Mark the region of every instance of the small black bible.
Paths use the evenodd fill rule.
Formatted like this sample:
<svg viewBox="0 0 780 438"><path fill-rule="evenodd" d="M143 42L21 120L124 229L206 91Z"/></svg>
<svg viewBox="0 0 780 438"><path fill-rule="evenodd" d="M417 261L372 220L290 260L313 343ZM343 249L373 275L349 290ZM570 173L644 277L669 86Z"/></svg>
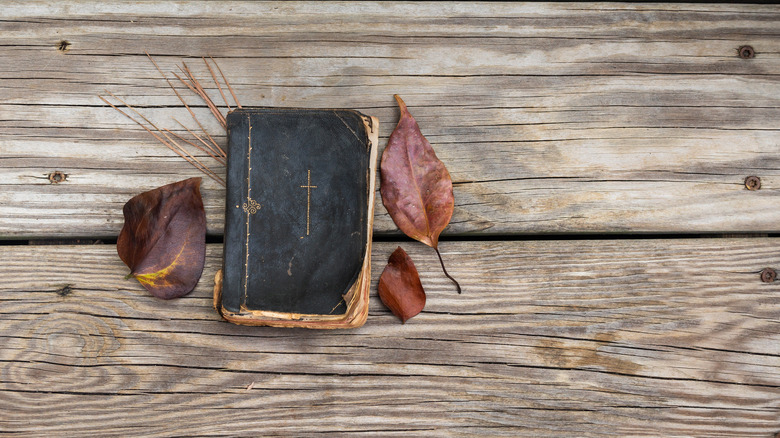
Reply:
<svg viewBox="0 0 780 438"><path fill-rule="evenodd" d="M237 324L319 328L349 328L363 325L367 315L378 131L378 120L349 109L242 108L230 112L227 117L228 153L224 253L223 269L217 274L214 297L215 307L226 320Z"/></svg>

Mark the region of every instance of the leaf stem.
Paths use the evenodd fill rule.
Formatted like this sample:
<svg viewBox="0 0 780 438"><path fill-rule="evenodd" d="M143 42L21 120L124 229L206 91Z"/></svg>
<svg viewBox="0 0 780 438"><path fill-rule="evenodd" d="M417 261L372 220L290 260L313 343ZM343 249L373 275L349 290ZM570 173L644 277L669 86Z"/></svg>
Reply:
<svg viewBox="0 0 780 438"><path fill-rule="evenodd" d="M444 273L456 286L458 294L462 293L461 287L458 281L453 278L447 271L443 262L442 256L441 255L437 247L434 247L439 259Z"/></svg>

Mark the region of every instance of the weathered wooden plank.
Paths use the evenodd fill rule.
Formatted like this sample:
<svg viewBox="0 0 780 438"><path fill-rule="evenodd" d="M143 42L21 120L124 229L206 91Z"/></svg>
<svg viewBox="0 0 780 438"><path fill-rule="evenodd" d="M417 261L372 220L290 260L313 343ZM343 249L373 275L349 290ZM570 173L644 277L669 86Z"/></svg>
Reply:
<svg viewBox="0 0 780 438"><path fill-rule="evenodd" d="M206 271L199 287L189 296L167 303L150 297L135 281L122 279L126 271L111 245L77 246L3 246L0 255L0 430L24 436L46 434L87 435L98 429L103 436L150 435L303 435L324 433L452 435L615 436L769 436L780 428L780 283L762 284L757 273L766 266L777 266L778 238L615 241L442 242L442 248L452 274L462 282L464 293L458 296L440 270L434 253L418 243L402 242L422 273L429 300L423 313L402 326L373 296L367 325L351 332L239 327L221 321L211 307L211 278L220 262L220 246L209 245ZM377 243L373 255L375 280L396 243Z"/></svg>
<svg viewBox="0 0 780 438"><path fill-rule="evenodd" d="M455 179L456 211L448 233L705 232L777 231L780 212L765 207L777 201L780 173L776 150L780 133L780 9L771 5L623 5L533 4L231 3L217 2L102 5L70 1L56 3L11 3L3 7L0 42L0 237L115 236L121 227L121 204L138 192L193 175L197 172L96 98L107 88L125 97L162 125L174 129L173 117L188 117L142 53L153 52L166 71L185 58L202 79L209 75L196 57L215 55L246 105L270 105L355 108L379 117L383 145L398 117L391 94L401 93ZM222 191L209 182L204 189L210 233L222 233ZM379 203L375 223L377 233L394 233L395 227ZM742 186L748 174L762 177L762 190L750 193ZM67 181L53 186L45 177L55 169L68 173ZM750 43L757 51L754 59L739 59L736 48ZM66 51L57 50L62 40L70 43Z"/></svg>

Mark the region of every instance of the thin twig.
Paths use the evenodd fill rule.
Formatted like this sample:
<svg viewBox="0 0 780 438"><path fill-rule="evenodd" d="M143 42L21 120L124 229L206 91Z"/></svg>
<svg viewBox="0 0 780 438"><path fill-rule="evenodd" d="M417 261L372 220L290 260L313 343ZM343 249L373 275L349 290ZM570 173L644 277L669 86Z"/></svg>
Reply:
<svg viewBox="0 0 780 438"><path fill-rule="evenodd" d="M146 52L147 55L158 71L166 81L170 87L174 92L185 107L189 112L191 116L196 123L214 145L224 154L224 152L213 139L206 131L195 115L191 108L187 104L171 82L167 77L162 71L152 57Z"/></svg>
<svg viewBox="0 0 780 438"><path fill-rule="evenodd" d="M192 159L205 168L208 172L207 174L218 181L225 187L225 181L215 173L209 168L205 165L199 160L191 154L168 135L165 131L170 132L166 130L164 131L160 131L166 138L171 143L184 153L188 155Z"/></svg>
<svg viewBox="0 0 780 438"><path fill-rule="evenodd" d="M207 105L212 113L217 119L224 128L226 128L226 122L225 118L221 113L215 104L202 87L199 81L195 78L193 74L185 63L182 63L184 70L185 74L195 88L195 92Z"/></svg>
<svg viewBox="0 0 780 438"><path fill-rule="evenodd" d="M167 142L163 141L160 137L156 135L151 131L146 129L151 133L160 141L171 149L178 153L176 149L172 148L171 144L175 145L180 151L188 156L190 160L187 160L197 168L224 185L224 180L199 160L173 140L151 121L133 107L114 94L106 90L106 92L126 106L159 132L169 141Z"/></svg>
<svg viewBox="0 0 780 438"><path fill-rule="evenodd" d="M228 111L232 111L232 110L225 96L221 86L213 70L204 56L202 58L210 73L225 103L228 110Z"/></svg>
<svg viewBox="0 0 780 438"><path fill-rule="evenodd" d="M217 176L216 178L209 173L204 169L199 166L198 164L191 160L185 155L175 149L158 135L145 126L140 122L111 103L101 96L97 96L102 100L116 110L140 126L148 132L164 145L179 155L188 162L196 168L202 172L224 186L224 182Z"/></svg>
<svg viewBox="0 0 780 438"><path fill-rule="evenodd" d="M195 116L191 109L185 103L185 107L189 110L192 117L196 122L204 134L221 153L225 154L224 150L221 148L205 129ZM182 78L173 71L172 74L195 93L198 94L198 92Z"/></svg>
<svg viewBox="0 0 780 438"><path fill-rule="evenodd" d="M214 149L214 147L207 142L201 137L199 136L175 118L173 120L189 133L192 135L205 146L208 150L224 159L226 156L225 154L219 151Z"/></svg>
<svg viewBox="0 0 780 438"><path fill-rule="evenodd" d="M194 75L184 63L182 63L185 67L189 75L190 80L196 87L200 92L199 94L209 107L214 115L222 125L225 130L227 126L225 116L221 112L217 106L212 100L200 83L194 76Z"/></svg>
<svg viewBox="0 0 780 438"><path fill-rule="evenodd" d="M225 186L224 180L196 158L182 148L163 133L170 142L170 143L142 123L101 96L97 96L102 100L116 110L143 128L164 145L179 155L199 170L207 175L219 183ZM123 100L112 93L106 90L106 92L119 101L160 132L160 129L134 108ZM171 145L171 143L175 144L179 150Z"/></svg>
<svg viewBox="0 0 780 438"><path fill-rule="evenodd" d="M163 131L167 132L167 133L172 135L178 139L186 143L207 154L219 162L223 165L225 165L225 161L220 157L215 155L210 151L195 143L163 127Z"/></svg>
<svg viewBox="0 0 780 438"><path fill-rule="evenodd" d="M238 100L236 95L233 90L230 84L227 80L224 74L216 61L215 62L211 56L208 57L213 61L223 79L231 94L236 104L236 105L239 109L242 108L242 107Z"/></svg>
<svg viewBox="0 0 780 438"><path fill-rule="evenodd" d="M227 155L225 151L206 130L198 119L193 110L187 103L171 81L148 52L144 52L162 77L173 91L203 133L202 137L174 119L180 125L199 142L205 147L167 129L161 129L145 116L119 97L106 90L109 95L120 102L139 117L142 122L110 102L102 96L98 96L101 100L140 126L149 133L157 140L180 156L193 166L222 185L226 185L224 180L207 166L178 143L176 139L193 147L206 154L221 164L225 166ZM221 125L226 128L226 119L219 109L185 63L182 62L183 68L179 66L187 80L172 72L177 79L205 102L212 114ZM233 111L214 70L206 58L202 57L228 110ZM234 100L237 107L242 108L232 88L218 64L210 55L209 58L219 72ZM146 126L143 122L147 123L152 129Z"/></svg>

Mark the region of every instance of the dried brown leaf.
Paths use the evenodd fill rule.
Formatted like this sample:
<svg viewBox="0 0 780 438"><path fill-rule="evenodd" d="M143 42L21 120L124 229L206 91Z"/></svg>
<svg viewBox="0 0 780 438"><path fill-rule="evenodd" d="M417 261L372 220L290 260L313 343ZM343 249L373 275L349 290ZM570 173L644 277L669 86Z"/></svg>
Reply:
<svg viewBox="0 0 780 438"><path fill-rule="evenodd" d="M408 254L399 246L389 257L388 263L380 277L378 285L379 298L403 323L421 312L425 306L426 296L415 266Z"/></svg>
<svg viewBox="0 0 780 438"><path fill-rule="evenodd" d="M131 270L130 276L134 277L150 292L158 298L167 299L180 297L192 291L200 278L205 262L205 242L206 224L204 208L199 189L201 178L192 178L164 186L135 196L126 203L123 209L125 222L117 242L117 250L121 259Z"/></svg>

